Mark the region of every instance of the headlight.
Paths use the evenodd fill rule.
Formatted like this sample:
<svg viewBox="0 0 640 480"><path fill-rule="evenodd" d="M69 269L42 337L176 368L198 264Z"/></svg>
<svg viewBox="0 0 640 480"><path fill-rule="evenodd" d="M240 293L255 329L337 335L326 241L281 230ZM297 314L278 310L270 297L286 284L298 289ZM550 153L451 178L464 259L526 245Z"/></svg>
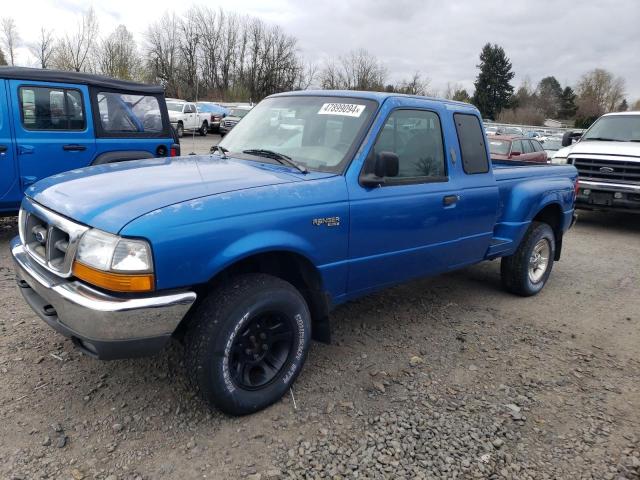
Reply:
<svg viewBox="0 0 640 480"><path fill-rule="evenodd" d="M153 291L154 282L153 267L150 246L146 241L123 238L95 229L86 232L79 242L73 267L73 272L75 276L91 284L110 290L125 292Z"/></svg>
<svg viewBox="0 0 640 480"><path fill-rule="evenodd" d="M554 164L567 164L567 158L565 157L552 157L551 159L551 163Z"/></svg>

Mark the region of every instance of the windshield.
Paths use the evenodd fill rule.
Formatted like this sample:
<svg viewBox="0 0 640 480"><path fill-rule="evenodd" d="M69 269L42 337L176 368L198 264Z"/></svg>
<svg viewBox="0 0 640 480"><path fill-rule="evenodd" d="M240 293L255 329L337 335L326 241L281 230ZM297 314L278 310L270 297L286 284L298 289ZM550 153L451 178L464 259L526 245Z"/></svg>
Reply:
<svg viewBox="0 0 640 480"><path fill-rule="evenodd" d="M602 139L627 142L630 141L640 142L640 115L615 115L602 117L596 121L582 137L582 140L597 139Z"/></svg>
<svg viewBox="0 0 640 480"><path fill-rule="evenodd" d="M183 104L184 103L174 102L167 102L167 108L169 111L182 112Z"/></svg>
<svg viewBox="0 0 640 480"><path fill-rule="evenodd" d="M562 147L561 143L561 139L555 138L548 138L544 140L543 144L543 148L546 150L552 151L556 151L560 149Z"/></svg>
<svg viewBox="0 0 640 480"><path fill-rule="evenodd" d="M510 145L510 141L500 140L493 140L493 139L489 142L490 152L492 154L507 155L509 151Z"/></svg>
<svg viewBox="0 0 640 480"><path fill-rule="evenodd" d="M232 116L242 118L247 115L247 113L251 110L245 109L230 109L229 112L229 116Z"/></svg>
<svg viewBox="0 0 640 480"><path fill-rule="evenodd" d="M374 101L357 98L310 96L285 96L266 99L256 106L247 117L228 133L220 145L232 153L240 153L246 150L267 150L288 156L295 162L311 170L334 172L341 171L350 150L368 124L377 107Z"/></svg>

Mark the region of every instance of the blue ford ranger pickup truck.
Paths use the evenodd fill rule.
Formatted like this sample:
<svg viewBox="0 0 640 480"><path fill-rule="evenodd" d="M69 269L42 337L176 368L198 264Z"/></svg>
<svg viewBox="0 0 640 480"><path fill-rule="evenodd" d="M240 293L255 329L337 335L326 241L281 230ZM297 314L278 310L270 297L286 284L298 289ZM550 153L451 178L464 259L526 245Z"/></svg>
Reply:
<svg viewBox="0 0 640 480"><path fill-rule="evenodd" d="M0 215L16 215L25 189L38 180L61 172L91 165L137 159L179 155L179 145L169 122L163 87L118 80L91 74L17 67L0 67Z"/></svg>
<svg viewBox="0 0 640 480"><path fill-rule="evenodd" d="M11 244L20 290L35 313L87 354L108 360L158 352L172 336L184 343L185 363L194 387L211 405L231 414L246 414L264 408L284 395L300 372L312 338L328 342L331 307L405 280L446 272L502 256L501 273L505 288L524 297L538 293L548 280L554 261L560 258L564 234L573 222L577 171L572 165L491 165L479 112L469 104L411 96L365 92L308 91L273 95L256 106L210 155L151 159L89 167L46 178L28 188L19 213L19 235Z"/></svg>

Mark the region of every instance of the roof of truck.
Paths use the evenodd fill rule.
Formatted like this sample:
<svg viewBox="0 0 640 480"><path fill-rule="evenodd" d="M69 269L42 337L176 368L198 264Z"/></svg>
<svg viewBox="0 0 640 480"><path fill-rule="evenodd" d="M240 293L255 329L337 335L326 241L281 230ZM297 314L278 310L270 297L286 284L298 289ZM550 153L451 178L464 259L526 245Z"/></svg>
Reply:
<svg viewBox="0 0 640 480"><path fill-rule="evenodd" d="M150 85L136 82L114 79L109 77L81 72L75 72L55 70L21 67L0 67L0 79L13 79L33 81L52 82L78 84L94 86L111 89L134 91L135 92L153 94L164 93L164 87L157 85Z"/></svg>
<svg viewBox="0 0 640 480"><path fill-rule="evenodd" d="M393 97L416 98L416 99L436 101L467 108L476 109L474 105L468 103L440 98L416 95L410 95L397 93L369 91L349 90L301 90L297 91L285 92L272 95L272 97L283 96L326 96L343 97L360 98L374 100L381 103L388 98Z"/></svg>

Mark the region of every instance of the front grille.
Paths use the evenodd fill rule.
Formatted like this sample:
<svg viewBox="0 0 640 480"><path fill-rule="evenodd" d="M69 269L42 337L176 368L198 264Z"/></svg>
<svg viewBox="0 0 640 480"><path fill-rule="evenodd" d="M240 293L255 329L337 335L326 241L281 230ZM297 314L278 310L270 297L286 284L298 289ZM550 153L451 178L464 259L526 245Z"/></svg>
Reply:
<svg viewBox="0 0 640 480"><path fill-rule="evenodd" d="M71 221L43 207L26 199L20 212L19 227L21 240L29 254L39 263L54 273L63 277L70 276L77 243L82 235L88 228Z"/></svg>
<svg viewBox="0 0 640 480"><path fill-rule="evenodd" d="M600 158L593 156L588 157L570 157L570 162L575 166L578 171L580 178L586 180L601 180L618 183L640 184L640 160L622 159Z"/></svg>
<svg viewBox="0 0 640 480"><path fill-rule="evenodd" d="M225 120L223 123L224 126L227 127L231 127L235 126L238 122L237 121Z"/></svg>

